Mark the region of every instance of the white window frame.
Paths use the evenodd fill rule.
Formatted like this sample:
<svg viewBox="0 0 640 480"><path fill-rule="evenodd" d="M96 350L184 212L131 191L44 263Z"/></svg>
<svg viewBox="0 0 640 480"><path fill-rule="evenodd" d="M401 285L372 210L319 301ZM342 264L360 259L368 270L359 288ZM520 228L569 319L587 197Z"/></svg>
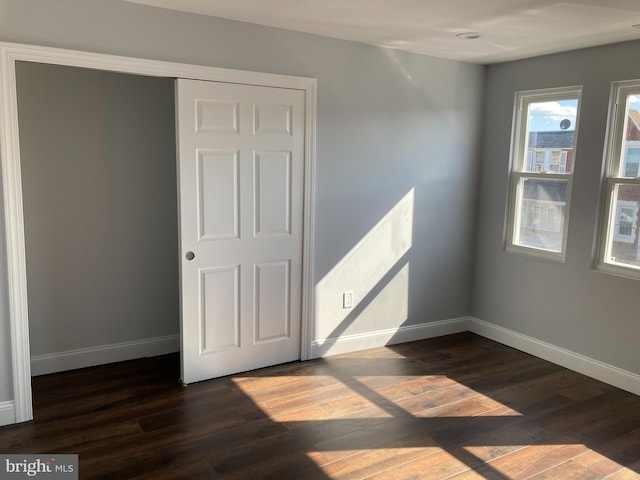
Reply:
<svg viewBox="0 0 640 480"><path fill-rule="evenodd" d="M582 94L582 86L570 86L537 90L521 91L515 93L509 173L510 181L507 214L505 248L508 252L520 253L554 261L564 262L566 254L573 176L576 164L576 150ZM533 103L578 99L578 103L573 144L572 172L529 172L525 171L528 159L528 143L529 139L528 116L529 105ZM559 252L552 250L519 244L514 241L516 232L520 231L523 196L523 188L525 180L536 180L555 181L567 184L566 201L561 247ZM532 162L535 167L535 154Z"/></svg>
<svg viewBox="0 0 640 480"><path fill-rule="evenodd" d="M640 94L640 79L638 80L612 82L604 158L603 181L603 196L601 214L599 225L598 243L596 247L597 257L595 268L600 271L620 276L636 279L640 279L640 268L616 261L612 254L613 241L622 241L616 230L616 221L619 214L619 206L628 206L624 200L616 201L615 196L618 186L637 185L640 189L640 178L621 177L620 170L625 160L627 146L623 140L626 135L626 102L629 95ZM640 259L640 250L636 255ZM632 243L635 239L626 242ZM636 222L634 217L634 227Z"/></svg>

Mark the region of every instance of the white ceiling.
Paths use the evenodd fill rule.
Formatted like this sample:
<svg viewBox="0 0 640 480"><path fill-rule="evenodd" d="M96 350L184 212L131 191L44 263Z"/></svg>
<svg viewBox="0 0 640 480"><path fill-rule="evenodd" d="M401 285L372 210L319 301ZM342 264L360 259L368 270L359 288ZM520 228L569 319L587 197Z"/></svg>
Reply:
<svg viewBox="0 0 640 480"><path fill-rule="evenodd" d="M125 0L131 2L311 33L445 58L485 64L518 59L556 52L640 38L640 27L632 27L640 23L640 0L582 0L564 1L542 0ZM479 32L481 37L475 40L458 39L455 35L464 32Z"/></svg>

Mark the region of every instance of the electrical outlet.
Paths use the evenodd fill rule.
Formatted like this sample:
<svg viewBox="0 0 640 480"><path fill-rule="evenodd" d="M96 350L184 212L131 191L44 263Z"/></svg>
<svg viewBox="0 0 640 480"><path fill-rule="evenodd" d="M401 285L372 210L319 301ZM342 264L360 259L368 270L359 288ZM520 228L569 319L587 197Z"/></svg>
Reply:
<svg viewBox="0 0 640 480"><path fill-rule="evenodd" d="M345 309L354 307L353 306L353 293L352 291L348 291L343 293L343 308Z"/></svg>

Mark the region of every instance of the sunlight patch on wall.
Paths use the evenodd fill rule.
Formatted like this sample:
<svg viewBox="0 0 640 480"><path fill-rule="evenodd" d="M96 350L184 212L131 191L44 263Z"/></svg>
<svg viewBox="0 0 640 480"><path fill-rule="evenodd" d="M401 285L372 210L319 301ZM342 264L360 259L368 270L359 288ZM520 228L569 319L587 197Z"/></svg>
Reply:
<svg viewBox="0 0 640 480"><path fill-rule="evenodd" d="M399 327L407 319L408 291L408 264L398 272L374 298L369 300L367 305L358 307L407 252L411 248L414 201L414 189L411 189L334 267L316 286L315 326L314 339L329 339L339 337L344 333L349 334ZM353 292L353 308L343 308L343 296L345 292Z"/></svg>
<svg viewBox="0 0 640 480"><path fill-rule="evenodd" d="M399 328L408 318L409 270L410 265L406 264L359 312L345 319L338 330L333 331L330 338L324 338L314 342L319 355L325 355L339 352L341 347L337 341L344 343L354 339L365 341L368 331L372 331L376 342L382 341L387 342L393 338Z"/></svg>

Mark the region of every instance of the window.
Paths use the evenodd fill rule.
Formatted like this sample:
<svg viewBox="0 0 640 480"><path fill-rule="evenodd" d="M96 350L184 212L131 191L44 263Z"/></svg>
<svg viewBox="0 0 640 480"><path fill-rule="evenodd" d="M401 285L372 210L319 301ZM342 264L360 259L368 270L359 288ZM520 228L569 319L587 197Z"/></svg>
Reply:
<svg viewBox="0 0 640 480"><path fill-rule="evenodd" d="M613 273L640 278L640 251L638 239L638 216L640 208L640 125L640 80L627 82L614 82L612 90L612 99L610 103L609 125L605 160L606 164L605 193L599 248L599 268Z"/></svg>
<svg viewBox="0 0 640 480"><path fill-rule="evenodd" d="M507 249L563 261L565 255L571 187L575 160L575 148L577 137L581 87L569 87L516 93L511 159L511 179L507 229Z"/></svg>

